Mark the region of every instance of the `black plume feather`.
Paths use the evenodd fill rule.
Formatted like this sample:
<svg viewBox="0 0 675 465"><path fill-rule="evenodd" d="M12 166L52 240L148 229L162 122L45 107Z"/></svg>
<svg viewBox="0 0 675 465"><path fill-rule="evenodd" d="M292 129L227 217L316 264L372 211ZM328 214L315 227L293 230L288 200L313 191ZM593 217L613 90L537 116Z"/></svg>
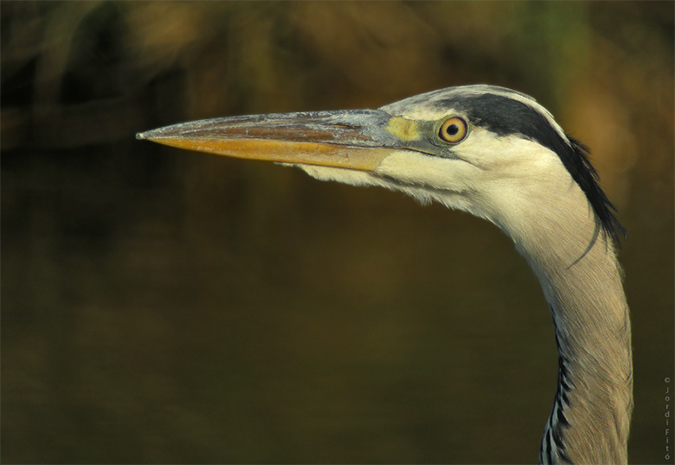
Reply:
<svg viewBox="0 0 675 465"><path fill-rule="evenodd" d="M558 152L563 164L580 187L585 194L604 230L614 241L618 245L620 245L620 236L627 237L626 232L624 228L614 214L616 209L598 184L598 175L588 158L589 151L585 146L574 139L568 136L570 144Z"/></svg>

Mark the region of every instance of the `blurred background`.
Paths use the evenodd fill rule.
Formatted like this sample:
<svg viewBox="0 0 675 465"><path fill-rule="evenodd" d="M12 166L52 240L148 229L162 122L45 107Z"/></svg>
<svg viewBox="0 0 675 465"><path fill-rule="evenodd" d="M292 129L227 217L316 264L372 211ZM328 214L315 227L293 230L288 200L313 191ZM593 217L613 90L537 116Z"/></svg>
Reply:
<svg viewBox="0 0 675 465"><path fill-rule="evenodd" d="M665 413L666 377L673 379L673 277L674 6L673 2L108 2L1 2L2 75L2 463L536 463L541 434L554 400L557 366L551 318L537 282L508 239L491 224L435 205L423 207L399 193L318 182L291 168L180 151L133 139L136 132L187 120L241 114L330 109L374 108L417 93L455 85L488 82L530 93L555 114L566 131L592 148L592 159L629 235L620 253L634 328L635 406L629 453L633 463L666 463Z"/></svg>

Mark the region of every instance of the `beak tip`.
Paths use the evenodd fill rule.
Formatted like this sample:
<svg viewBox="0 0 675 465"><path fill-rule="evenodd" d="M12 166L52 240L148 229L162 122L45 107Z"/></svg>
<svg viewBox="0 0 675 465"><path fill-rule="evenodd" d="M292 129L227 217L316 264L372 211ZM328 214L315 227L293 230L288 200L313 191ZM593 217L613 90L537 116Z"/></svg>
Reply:
<svg viewBox="0 0 675 465"><path fill-rule="evenodd" d="M161 134L160 131L162 129L153 129L155 130L151 130L143 132L136 133L135 139L139 140L148 140L152 141L157 139Z"/></svg>
<svg viewBox="0 0 675 465"><path fill-rule="evenodd" d="M145 140L156 141L159 139L171 139L176 137L181 138L188 136L184 131L180 131L185 124L181 125L176 125L163 127L142 132L138 132L135 136L137 140Z"/></svg>

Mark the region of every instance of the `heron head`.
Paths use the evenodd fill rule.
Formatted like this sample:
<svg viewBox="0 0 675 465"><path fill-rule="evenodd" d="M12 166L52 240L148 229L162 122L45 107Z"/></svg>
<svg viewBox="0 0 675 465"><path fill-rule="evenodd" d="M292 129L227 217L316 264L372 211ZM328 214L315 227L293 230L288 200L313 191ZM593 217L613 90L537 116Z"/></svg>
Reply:
<svg viewBox="0 0 675 465"><path fill-rule="evenodd" d="M300 167L313 177L356 185L375 185L402 191L424 202L436 200L452 208L460 209L491 220L505 229L505 224L553 206L563 196L578 193L586 197L601 224L614 238L618 223L611 212L611 205L596 182L596 174L586 158L583 147L566 135L547 110L530 97L502 87L474 85L449 88L415 96L372 110L350 110L259 115L212 119L179 124L142 133L136 137L176 147L234 157L271 161Z"/></svg>

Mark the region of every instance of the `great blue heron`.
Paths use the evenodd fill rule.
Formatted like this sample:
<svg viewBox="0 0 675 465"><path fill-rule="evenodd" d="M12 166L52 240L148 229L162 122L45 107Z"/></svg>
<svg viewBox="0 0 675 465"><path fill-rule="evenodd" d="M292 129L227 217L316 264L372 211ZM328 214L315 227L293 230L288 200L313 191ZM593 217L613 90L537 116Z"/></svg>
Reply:
<svg viewBox="0 0 675 465"><path fill-rule="evenodd" d="M316 179L337 181L353 185L374 185L402 191L424 202L437 201L448 207L466 211L497 224L514 242L518 251L526 258L540 282L553 317L559 361L557 390L551 415L546 423L539 455L539 463L565 463L614 464L627 463L627 443L632 406L632 362L629 312L622 285L622 272L615 255L615 241L623 229L612 212L613 207L597 183L597 174L587 159L585 147L564 133L551 114L531 97L506 88L483 85L446 88L416 96L372 110L288 113L220 118L179 124L138 134L138 138L177 147L228 156L271 161L298 166Z"/></svg>

